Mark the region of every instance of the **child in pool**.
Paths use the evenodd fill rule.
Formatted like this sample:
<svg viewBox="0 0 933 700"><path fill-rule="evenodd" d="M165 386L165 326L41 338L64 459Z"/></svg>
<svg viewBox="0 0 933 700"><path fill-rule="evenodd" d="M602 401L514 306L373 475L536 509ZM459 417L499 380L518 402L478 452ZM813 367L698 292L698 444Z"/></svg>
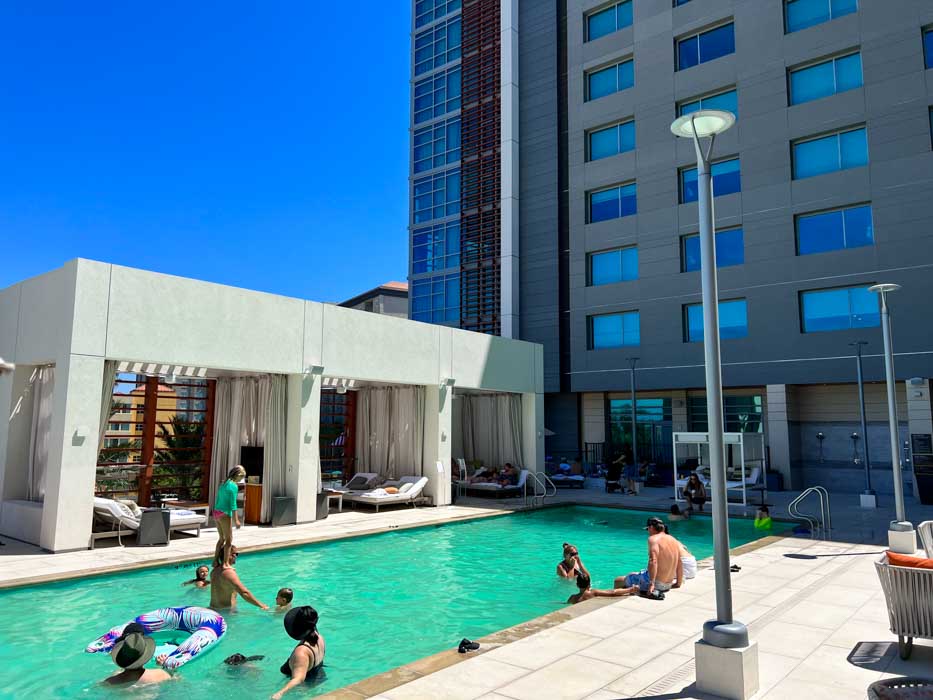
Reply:
<svg viewBox="0 0 933 700"><path fill-rule="evenodd" d="M772 526L772 521L769 510L767 505L762 505L757 512L754 524L755 529L760 530L770 530Z"/></svg>
<svg viewBox="0 0 933 700"><path fill-rule="evenodd" d="M291 605L293 598L293 589L285 587L279 590L276 597L276 602L275 613L284 613L291 609Z"/></svg>

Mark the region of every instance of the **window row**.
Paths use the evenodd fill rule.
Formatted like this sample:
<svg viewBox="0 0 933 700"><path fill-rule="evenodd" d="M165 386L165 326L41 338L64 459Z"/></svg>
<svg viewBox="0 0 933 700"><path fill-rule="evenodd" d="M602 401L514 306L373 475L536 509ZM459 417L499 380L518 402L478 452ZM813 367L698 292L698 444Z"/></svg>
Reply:
<svg viewBox="0 0 933 700"><path fill-rule="evenodd" d="M413 221L417 224L460 213L460 172L458 168L415 180L414 185Z"/></svg>
<svg viewBox="0 0 933 700"><path fill-rule="evenodd" d="M459 109L461 92L461 68L457 66L421 80L415 83L414 96L414 122L417 124Z"/></svg>
<svg viewBox="0 0 933 700"><path fill-rule="evenodd" d="M462 0L417 0L415 4L415 26L420 27L430 23L460 9L462 4Z"/></svg>
<svg viewBox="0 0 933 700"><path fill-rule="evenodd" d="M415 40L414 71L416 76L444 65L461 57L461 20L459 16L416 34Z"/></svg>
<svg viewBox="0 0 933 700"><path fill-rule="evenodd" d="M415 174L453 163L460 159L460 139L461 135L459 118L453 118L415 131L413 141L414 150L413 155L413 167Z"/></svg>
<svg viewBox="0 0 933 700"><path fill-rule="evenodd" d="M796 247L796 254L801 256L874 245L872 213L870 204L861 204L836 209L797 215L794 220ZM633 245L587 254L587 286L595 286L639 279L638 254L637 246ZM715 235L716 265L720 268L744 264L744 232L742 226L717 231ZM680 242L681 273L701 270L700 242L698 234L681 236Z"/></svg>
<svg viewBox="0 0 933 700"><path fill-rule="evenodd" d="M876 327L880 325L879 297L864 286L855 286L799 292L801 331L807 333ZM636 310L617 313L592 315L587 317L587 346L590 351L640 345L640 312ZM720 339L725 340L748 337L748 309L746 299L719 300L718 307ZM704 317L702 303L682 305L683 342L702 342L704 338Z"/></svg>
<svg viewBox="0 0 933 700"><path fill-rule="evenodd" d="M411 302L412 311L411 316L412 320L436 323L453 322L459 321L460 313L460 292L459 273L448 275L439 275L425 279L413 281L411 287L412 291Z"/></svg>
<svg viewBox="0 0 933 700"><path fill-rule="evenodd" d="M458 219L450 222L414 229L412 233L412 274L436 271L460 266L460 223Z"/></svg>

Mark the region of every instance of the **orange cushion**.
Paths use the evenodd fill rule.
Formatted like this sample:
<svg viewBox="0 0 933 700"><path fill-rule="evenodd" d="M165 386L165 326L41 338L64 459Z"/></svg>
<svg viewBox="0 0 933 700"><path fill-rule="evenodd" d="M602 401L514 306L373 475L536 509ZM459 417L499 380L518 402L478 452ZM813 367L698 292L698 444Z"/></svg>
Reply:
<svg viewBox="0 0 933 700"><path fill-rule="evenodd" d="M394 487L386 487L384 490L389 494L397 494L398 492L398 488Z"/></svg>
<svg viewBox="0 0 933 700"><path fill-rule="evenodd" d="M919 557L896 553L889 551L887 553L888 563L894 566L914 568L925 569L933 569L933 559L928 559L924 557Z"/></svg>

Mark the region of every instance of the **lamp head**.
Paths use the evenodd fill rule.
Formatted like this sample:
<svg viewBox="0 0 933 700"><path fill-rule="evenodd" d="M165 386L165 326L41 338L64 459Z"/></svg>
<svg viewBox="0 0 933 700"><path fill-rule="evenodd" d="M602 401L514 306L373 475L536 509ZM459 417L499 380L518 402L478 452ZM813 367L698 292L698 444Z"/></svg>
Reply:
<svg viewBox="0 0 933 700"><path fill-rule="evenodd" d="M0 375L6 373L15 371L15 364L13 363L4 361L2 357L0 357Z"/></svg>
<svg viewBox="0 0 933 700"><path fill-rule="evenodd" d="M881 283L869 287L868 291L882 294L888 292L893 292L897 291L901 289L901 285L893 283Z"/></svg>
<svg viewBox="0 0 933 700"><path fill-rule="evenodd" d="M699 110L680 117L672 123L671 130L674 135L683 138L703 138L722 133L730 128L735 122L735 116L730 112L722 110Z"/></svg>

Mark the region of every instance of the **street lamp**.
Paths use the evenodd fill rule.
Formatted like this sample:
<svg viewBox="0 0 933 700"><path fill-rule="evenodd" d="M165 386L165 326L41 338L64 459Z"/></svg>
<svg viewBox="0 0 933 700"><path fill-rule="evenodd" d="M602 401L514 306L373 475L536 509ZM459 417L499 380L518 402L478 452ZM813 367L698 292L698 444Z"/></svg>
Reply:
<svg viewBox="0 0 933 700"><path fill-rule="evenodd" d="M636 386L635 371L636 363L641 358L635 357L627 358L630 363L631 379L631 402L632 438L632 463L636 470L639 464L637 453L637 424L636 401Z"/></svg>
<svg viewBox="0 0 933 700"><path fill-rule="evenodd" d="M894 491L897 522L902 522L906 520L901 469L895 393L895 385L893 361L893 352L890 317L886 301L886 294L900 290L901 285L890 283L881 283L869 287L869 291L879 294L881 306L881 322L883 337L885 357L885 369L891 453L894 482Z"/></svg>
<svg viewBox="0 0 933 700"><path fill-rule="evenodd" d="M15 364L8 362L4 361L2 357L0 357L0 375L13 372L15 369Z"/></svg>
<svg viewBox="0 0 933 700"><path fill-rule="evenodd" d="M872 488L870 467L869 446L866 417L862 363L862 346L867 345L867 341L856 341L848 345L856 347L858 394L860 409L860 421L862 433L865 477L865 490L860 497L860 505L865 508L877 508L877 500L875 492Z"/></svg>
<svg viewBox="0 0 933 700"><path fill-rule="evenodd" d="M691 139L695 147L697 160L698 206L704 336L705 374L707 406L714 544L714 563L716 587L716 619L705 622L703 629L703 641L712 646L727 649L749 646L747 627L733 618L731 587L727 498L724 464L723 414L718 303L718 283L716 262L710 157L716 135L724 132L735 123L733 113L717 110L700 110L676 119L670 127L675 136ZM710 139L705 153L701 141L704 137Z"/></svg>

